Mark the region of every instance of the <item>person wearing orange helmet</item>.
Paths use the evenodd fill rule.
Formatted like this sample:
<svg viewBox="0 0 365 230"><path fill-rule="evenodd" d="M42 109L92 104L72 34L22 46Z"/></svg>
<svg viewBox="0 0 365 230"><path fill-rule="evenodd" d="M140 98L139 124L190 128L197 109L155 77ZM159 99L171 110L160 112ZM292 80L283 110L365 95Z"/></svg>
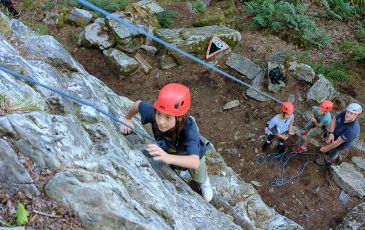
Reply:
<svg viewBox="0 0 365 230"><path fill-rule="evenodd" d="M149 144L147 150L154 160L158 160L168 164L188 169L193 180L199 183L204 199L209 202L212 200L213 192L209 179L205 159L205 154L207 150L206 145L202 139L197 126L193 117L186 115L190 107L190 91L188 87L177 83L171 83L164 86L160 91L157 99L153 105L149 103L141 101L135 101L123 119L125 123L134 128L132 119L138 112L141 116L141 120L142 124L151 123L154 137L158 144ZM122 133L127 134L131 132L131 129L121 123L120 128Z"/></svg>
<svg viewBox="0 0 365 230"><path fill-rule="evenodd" d="M312 117L303 128L302 133L303 136L305 136L305 140L303 144L298 146L294 148L294 152L298 153L302 153L307 151L308 144L311 142L312 138L316 137L327 132L327 129L332 119L332 116L330 112L332 110L333 106L333 102L329 100L325 100L318 106L313 106L312 108L312 112L313 116Z"/></svg>
<svg viewBox="0 0 365 230"><path fill-rule="evenodd" d="M360 133L360 127L358 119L362 112L362 106L357 103L351 103L347 106L346 111L339 112L331 121L329 128L329 134L327 140L327 145L321 147L319 152L325 153L324 162L327 165L331 165L333 161L338 159L339 154L340 154L345 150L352 146L353 143Z"/></svg>
<svg viewBox="0 0 365 230"><path fill-rule="evenodd" d="M265 142L262 147L262 151L266 151L267 147L271 145L271 142L274 138L278 138L278 142L277 149L278 147L278 152L281 153L285 152L284 142L288 139L289 135L294 135L295 133L292 128L293 127L294 119L294 107L293 103L289 102L284 102L281 106L281 111L282 113L275 115L271 120L267 122L267 126L265 129L265 133L268 134L267 140Z"/></svg>

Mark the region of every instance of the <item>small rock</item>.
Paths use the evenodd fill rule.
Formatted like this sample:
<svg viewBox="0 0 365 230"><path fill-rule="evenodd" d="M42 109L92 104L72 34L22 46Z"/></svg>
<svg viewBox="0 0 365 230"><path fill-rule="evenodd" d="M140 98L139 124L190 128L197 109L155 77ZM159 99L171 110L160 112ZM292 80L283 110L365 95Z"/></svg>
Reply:
<svg viewBox="0 0 365 230"><path fill-rule="evenodd" d="M239 106L240 103L239 100L234 100L232 101L231 101L227 103L223 106L223 110L228 110Z"/></svg>
<svg viewBox="0 0 365 230"><path fill-rule="evenodd" d="M348 203L348 202L351 198L347 193L342 190L340 196L339 195L339 200L340 200L342 204L344 204Z"/></svg>
<svg viewBox="0 0 365 230"><path fill-rule="evenodd" d="M258 187L262 186L260 182L256 181L251 181L251 183L257 187Z"/></svg>

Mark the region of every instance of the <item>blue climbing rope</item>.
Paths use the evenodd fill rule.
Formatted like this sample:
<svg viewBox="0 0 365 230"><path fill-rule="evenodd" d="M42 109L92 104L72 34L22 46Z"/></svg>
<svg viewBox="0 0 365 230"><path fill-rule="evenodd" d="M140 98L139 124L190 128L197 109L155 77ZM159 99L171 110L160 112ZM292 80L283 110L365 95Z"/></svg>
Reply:
<svg viewBox="0 0 365 230"><path fill-rule="evenodd" d="M86 0L76 0L81 4L103 15L107 18L110 18L135 31L146 36L147 37L181 54L202 65L217 72L241 85L253 90L262 95L275 101L280 104L284 103L276 98L247 83L241 80L240 80L233 76L218 68L213 65L206 62L188 53L157 37L153 35L123 19L118 17L103 9L93 4ZM305 117L303 113L297 110L294 110L304 118Z"/></svg>
<svg viewBox="0 0 365 230"><path fill-rule="evenodd" d="M0 70L1 70L14 76L23 80L40 86L44 88L59 94L63 96L79 103L93 108L99 112L105 115L118 123L120 123L131 129L134 132L146 138L155 143L157 143L155 139L146 133L142 131L136 129L132 127L116 117L109 113L99 108L95 105L89 102L78 97L73 96L65 92L55 88L46 85L34 79L27 77L7 68L2 66L0 66Z"/></svg>

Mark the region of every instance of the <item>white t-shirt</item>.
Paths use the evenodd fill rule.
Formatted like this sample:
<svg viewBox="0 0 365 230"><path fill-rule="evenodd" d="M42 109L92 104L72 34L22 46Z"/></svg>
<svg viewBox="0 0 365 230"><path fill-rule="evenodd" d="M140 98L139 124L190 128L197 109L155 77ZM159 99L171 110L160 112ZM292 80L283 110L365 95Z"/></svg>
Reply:
<svg viewBox="0 0 365 230"><path fill-rule="evenodd" d="M293 114L287 119L281 118L281 116L280 114L276 114L267 124L268 124L268 128L271 130L276 126L278 133L282 134L283 133L289 130L289 126L294 120L294 114Z"/></svg>

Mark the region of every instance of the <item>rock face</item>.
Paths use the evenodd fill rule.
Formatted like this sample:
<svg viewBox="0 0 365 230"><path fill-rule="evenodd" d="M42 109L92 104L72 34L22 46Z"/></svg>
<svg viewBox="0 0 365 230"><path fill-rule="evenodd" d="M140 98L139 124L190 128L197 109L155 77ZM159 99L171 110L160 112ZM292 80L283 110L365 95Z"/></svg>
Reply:
<svg viewBox="0 0 365 230"><path fill-rule="evenodd" d="M308 90L307 95L307 101L315 100L317 103L321 103L324 99L332 100L338 96L339 94L334 88L330 81L327 79L322 75L318 75L318 79L312 87Z"/></svg>
<svg viewBox="0 0 365 230"><path fill-rule="evenodd" d="M347 230L361 229L363 228L360 228L365 226L365 202L364 202L362 203L361 203L355 207L347 214L342 223L335 228L337 230L342 230L346 229Z"/></svg>
<svg viewBox="0 0 365 230"><path fill-rule="evenodd" d="M288 220L266 205L252 185L244 182L225 164L222 157L216 152L208 157L208 167L218 167L222 169L219 173L211 173L211 179L216 195L215 207L205 201L202 196L193 191L171 168L144 155L146 141L137 135L124 136L120 134L117 124L89 106L77 104L43 88L15 78L0 70L0 88L1 96L6 96L11 102L30 97L37 106L36 112L8 113L0 117L0 174L1 188L9 192L16 189L38 195L39 193L35 184L38 170L58 168L59 172L50 179L45 187L46 195L52 199L76 211L85 229L221 229L292 228L303 229L300 226ZM90 75L57 43L49 36L30 36L22 36L23 43L22 48L32 55L23 58L10 42L0 35L0 60L3 65L45 84L86 100L104 111L117 116L123 116L132 103L129 99L117 95L95 77ZM26 160L35 165L35 170L30 173L22 162ZM233 220L224 213L215 208L227 207L229 215L233 216ZM141 130L142 126L137 116L133 121L137 129Z"/></svg>
<svg viewBox="0 0 365 230"><path fill-rule="evenodd" d="M334 179L339 186L348 194L352 196L364 197L365 195L365 179L363 175L358 171L355 169L353 165L346 162L344 162L337 166L331 166L332 171L331 171Z"/></svg>
<svg viewBox="0 0 365 230"><path fill-rule="evenodd" d="M205 54L209 44L209 42L213 34L217 36L226 43L232 48L241 40L241 36L239 31L233 30L225 26L218 26L210 26L194 28L168 29L160 29L156 31L156 36L164 40L169 42L173 45L189 53L201 54ZM174 56L178 63L181 64L187 63L187 58L182 56L174 51L169 49L169 53Z"/></svg>

